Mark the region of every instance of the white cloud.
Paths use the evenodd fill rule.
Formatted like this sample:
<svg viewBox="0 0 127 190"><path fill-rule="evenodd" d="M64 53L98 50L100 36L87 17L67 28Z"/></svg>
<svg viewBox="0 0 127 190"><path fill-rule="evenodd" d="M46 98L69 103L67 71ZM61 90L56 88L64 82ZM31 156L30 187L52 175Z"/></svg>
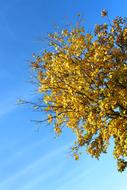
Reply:
<svg viewBox="0 0 127 190"><path fill-rule="evenodd" d="M23 186L22 186L16 190L27 190L36 189L36 186L41 183L42 185L43 183L43 182L49 178L53 177L60 172L61 172L62 169L64 165L63 163L61 164L62 163L57 163L57 166L56 164L54 169L54 165L51 169L49 169L41 174L40 176L40 174L36 176L37 177L31 180L26 184Z"/></svg>
<svg viewBox="0 0 127 190"><path fill-rule="evenodd" d="M14 153L11 157L11 154L10 157L6 159L4 159L4 160L0 166L1 169L1 167L3 168L8 166L8 165L13 163L19 159L20 159L25 155L27 155L30 151L34 151L37 147L42 146L43 146L43 144L47 141L46 137L45 139L35 142L24 147L23 147L17 151L15 152ZM8 147L11 152L11 150L13 151L15 146L19 143L17 142L9 144L11 142L7 142L8 146L7 144L7 147L4 145L3 149L5 146L7 149Z"/></svg>
<svg viewBox="0 0 127 190"><path fill-rule="evenodd" d="M4 189L6 187L7 189L7 186L9 190L10 188L10 186L13 185L14 182L22 177L26 176L27 174L27 176L32 172L30 171L34 171L37 170L41 165L41 169L45 168L45 165L49 165L47 164L52 161L50 160L54 158L52 157L57 157L65 148L67 146L63 146L63 147L57 149L52 151L53 152L50 152L45 155L43 155L39 158L22 169L13 175L6 179L0 183L0 189ZM36 184L37 179L33 182ZM30 186L29 182L27 185L28 186ZM49 176L47 175L51 175L47 173L46 175ZM30 182L31 184L31 181Z"/></svg>
<svg viewBox="0 0 127 190"><path fill-rule="evenodd" d="M84 183L85 178L86 176L88 177L91 173L95 172L95 171L102 162L98 163L98 164L93 166L86 169L80 166L78 169L73 169L69 174L64 177L60 179L60 184L56 190L64 190L68 188L68 187L72 187L73 185L73 189L78 189L78 187L80 187L82 182Z"/></svg>

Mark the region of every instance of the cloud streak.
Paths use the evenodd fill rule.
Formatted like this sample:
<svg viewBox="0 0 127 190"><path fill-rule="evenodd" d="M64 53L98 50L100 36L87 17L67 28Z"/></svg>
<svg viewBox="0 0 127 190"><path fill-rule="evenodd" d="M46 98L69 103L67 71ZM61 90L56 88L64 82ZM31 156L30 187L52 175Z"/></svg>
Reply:
<svg viewBox="0 0 127 190"><path fill-rule="evenodd" d="M42 146L43 146L43 145L47 140L47 138L44 139L39 141L38 141L34 143L27 145L29 146L21 147L23 148L17 151L11 156L8 158L4 160L0 166L0 168L2 168L6 167L10 164L13 163L19 159L20 159L25 155L27 155L30 151L34 151L37 147ZM13 150L15 145L16 145L16 141L14 145L14 142L12 145L11 144L9 148L11 151L11 149ZM7 143L9 143L8 141Z"/></svg>
<svg viewBox="0 0 127 190"><path fill-rule="evenodd" d="M64 146L60 148L59 148L54 151L50 152L45 155L43 155L39 158L28 165L13 175L6 179L0 183L0 189L4 189L6 187L7 190L7 186L9 190L10 188L10 186L13 185L14 182L22 177L26 176L26 175L28 176L31 172L37 170L41 165L41 170L45 169L45 166L49 164L53 158L58 156L65 148L65 146ZM39 176L38 176L35 181L34 180L35 185L37 182L37 178L38 178L39 181ZM31 187L29 183L31 183L31 181L26 185ZM46 175L48 176L48 172ZM50 172L53 173L53 172L54 171ZM26 188L25 186L24 188Z"/></svg>
<svg viewBox="0 0 127 190"><path fill-rule="evenodd" d="M55 169L53 166L52 168L47 170L48 171L45 171L41 174L37 175L36 178L33 179L28 182L28 183L21 187L16 190L29 190L36 189L36 186L41 183L42 185L45 181L45 180L49 179L49 181L50 181L49 177L50 178L61 172L64 165L64 164L59 163L58 165L58 162L56 166L55 164Z"/></svg>

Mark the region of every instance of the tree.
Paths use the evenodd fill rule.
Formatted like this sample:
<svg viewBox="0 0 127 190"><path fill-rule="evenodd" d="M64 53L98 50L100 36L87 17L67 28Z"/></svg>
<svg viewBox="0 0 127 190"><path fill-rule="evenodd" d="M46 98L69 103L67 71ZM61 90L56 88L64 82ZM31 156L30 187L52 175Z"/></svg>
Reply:
<svg viewBox="0 0 127 190"><path fill-rule="evenodd" d="M49 35L49 43L51 50L49 51L44 51L42 55L34 55L34 59L32 62L32 67L34 70L36 80L37 78L38 91L42 101L33 104L35 108L48 113L48 122L53 124L56 134L61 134L63 127L69 127L76 136L76 140L72 149L75 159L79 159L79 151L83 146L88 154L98 159L102 153L106 153L108 147L112 140L114 141L114 149L113 154L117 162L119 171L124 171L127 166L127 85L127 18L117 17L113 20L114 21L95 26L94 34L86 33L84 28L77 24L75 27L62 30ZM102 10L102 16L108 17L107 10Z"/></svg>

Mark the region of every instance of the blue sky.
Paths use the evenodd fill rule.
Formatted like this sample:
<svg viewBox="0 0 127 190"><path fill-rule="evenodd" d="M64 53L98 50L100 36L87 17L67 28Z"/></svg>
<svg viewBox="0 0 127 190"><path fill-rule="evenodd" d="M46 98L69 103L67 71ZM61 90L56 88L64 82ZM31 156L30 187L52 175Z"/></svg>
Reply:
<svg viewBox="0 0 127 190"><path fill-rule="evenodd" d="M126 16L127 4L126 0L119 0L115 1L111 0L88 0L35 0L0 0L0 85L1 89L0 98L0 178L0 190L7 190L68 190L72 189L75 190L79 189L96 190L127 190L127 173L125 172L121 174L116 171L116 164L111 154L112 152L112 148L110 148L109 153L101 158L99 161L93 159L84 153L79 161L74 161L71 157L67 158L68 153L74 139L70 131L65 130L62 136L56 139L54 138L54 134L51 126L49 127L43 125L39 128L29 121L38 117L38 113L33 113L29 106L16 106L16 100L20 97L27 99L31 99L34 92L34 87L29 84L30 75L29 60L31 59L33 51L34 52L38 53L48 46L44 43L43 43L38 39L45 37L47 33L53 31L55 24L62 26L73 22L76 18L76 14L80 12L84 18L87 28L91 31L95 23L103 21L100 15L101 8L107 8L112 19L115 15ZM41 117L44 118L42 113Z"/></svg>

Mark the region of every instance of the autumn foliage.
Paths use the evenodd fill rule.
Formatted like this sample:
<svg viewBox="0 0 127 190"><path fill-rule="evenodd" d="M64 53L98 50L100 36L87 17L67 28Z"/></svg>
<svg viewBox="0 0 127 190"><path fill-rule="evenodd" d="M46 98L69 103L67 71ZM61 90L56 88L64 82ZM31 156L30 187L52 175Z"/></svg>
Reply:
<svg viewBox="0 0 127 190"><path fill-rule="evenodd" d="M127 23L126 18L116 17L113 21L99 25L96 25L93 34L86 32L84 28L79 25L59 31L49 35L49 41L50 51L45 50L42 55L34 55L34 60L32 61L32 65L37 81L38 87L38 91L42 100L39 105L35 104L37 109L43 110L48 113L47 121L53 124L56 134L61 134L64 127L69 127L76 136L76 140L72 149L75 159L78 159L80 148L84 148L88 154L98 159L102 153L106 153L108 147L110 143L114 143L114 149L113 154L117 162L119 171L123 171L127 166L127 85ZM102 12L102 16L108 17L107 13L104 9Z"/></svg>

